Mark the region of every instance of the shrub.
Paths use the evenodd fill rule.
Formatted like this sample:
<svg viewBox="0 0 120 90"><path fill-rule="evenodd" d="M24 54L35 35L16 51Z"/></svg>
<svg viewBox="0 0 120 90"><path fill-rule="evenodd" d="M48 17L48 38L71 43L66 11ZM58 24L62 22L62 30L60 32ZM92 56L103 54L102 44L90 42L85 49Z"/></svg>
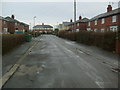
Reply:
<svg viewBox="0 0 120 90"><path fill-rule="evenodd" d="M116 37L116 33L114 32L91 32L85 31L82 31L78 32L74 33L76 32L60 32L59 35L60 37L65 38L71 40L77 41L77 42L89 45L93 45L109 51L115 51L115 45Z"/></svg>
<svg viewBox="0 0 120 90"><path fill-rule="evenodd" d="M16 47L20 45L25 42L24 35L25 34L3 34L2 37L2 53L3 55L10 51Z"/></svg>

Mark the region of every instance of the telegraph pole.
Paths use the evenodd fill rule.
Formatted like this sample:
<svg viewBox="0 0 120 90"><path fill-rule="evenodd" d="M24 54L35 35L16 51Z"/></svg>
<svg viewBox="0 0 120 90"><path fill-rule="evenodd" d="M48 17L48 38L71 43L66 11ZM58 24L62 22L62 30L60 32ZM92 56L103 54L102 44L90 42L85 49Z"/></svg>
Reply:
<svg viewBox="0 0 120 90"><path fill-rule="evenodd" d="M76 32L76 0L74 0L74 29Z"/></svg>

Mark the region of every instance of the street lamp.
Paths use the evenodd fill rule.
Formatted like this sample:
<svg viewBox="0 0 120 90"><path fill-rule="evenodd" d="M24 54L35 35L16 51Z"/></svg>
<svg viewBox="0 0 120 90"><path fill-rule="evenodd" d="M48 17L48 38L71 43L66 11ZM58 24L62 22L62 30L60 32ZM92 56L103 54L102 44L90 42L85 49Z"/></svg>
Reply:
<svg viewBox="0 0 120 90"><path fill-rule="evenodd" d="M34 21L34 27L35 25L35 20L36 16L33 17Z"/></svg>
<svg viewBox="0 0 120 90"><path fill-rule="evenodd" d="M33 27L35 26L35 20L36 16L33 17L34 23ZM35 38L35 33L34 28L33 31L34 33L33 34Z"/></svg>
<svg viewBox="0 0 120 90"><path fill-rule="evenodd" d="M30 27L30 31L31 29L31 23L29 23Z"/></svg>

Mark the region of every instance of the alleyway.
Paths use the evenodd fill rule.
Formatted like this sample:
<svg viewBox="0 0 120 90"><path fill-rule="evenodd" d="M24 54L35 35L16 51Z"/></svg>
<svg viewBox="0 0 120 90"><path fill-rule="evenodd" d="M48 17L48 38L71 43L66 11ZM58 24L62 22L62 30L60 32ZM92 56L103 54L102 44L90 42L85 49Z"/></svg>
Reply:
<svg viewBox="0 0 120 90"><path fill-rule="evenodd" d="M86 48L85 50L84 46L80 45L72 41L65 40L60 38L53 35L44 35L34 39L37 43L35 45L31 50L19 63L21 64L20 66L14 74L7 82L4 86L4 88L53 88L117 88L118 86L118 76L117 72L112 72L112 67L117 66L117 55L116 57L108 56L108 58L106 54L98 53L92 49L91 50Z"/></svg>

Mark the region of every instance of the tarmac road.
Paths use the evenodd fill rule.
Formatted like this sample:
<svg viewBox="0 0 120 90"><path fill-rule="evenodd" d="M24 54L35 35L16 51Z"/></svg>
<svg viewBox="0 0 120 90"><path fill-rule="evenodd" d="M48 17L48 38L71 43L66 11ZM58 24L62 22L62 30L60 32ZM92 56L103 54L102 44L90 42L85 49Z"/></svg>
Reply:
<svg viewBox="0 0 120 90"><path fill-rule="evenodd" d="M87 47L86 50L81 47L83 46L81 46L76 43L75 42L62 39L53 35L44 35L35 39L37 40L35 41L39 41L36 45L29 53L24 59L21 63L20 67L17 70L14 74L7 82L4 87L5 88L117 88L118 86L118 73L111 70L112 66L112 64L109 64L104 61L114 61L114 64L117 64L117 57L116 60L115 60L109 57L105 57L104 55L99 56L97 53L93 55L93 52L88 51Z"/></svg>

